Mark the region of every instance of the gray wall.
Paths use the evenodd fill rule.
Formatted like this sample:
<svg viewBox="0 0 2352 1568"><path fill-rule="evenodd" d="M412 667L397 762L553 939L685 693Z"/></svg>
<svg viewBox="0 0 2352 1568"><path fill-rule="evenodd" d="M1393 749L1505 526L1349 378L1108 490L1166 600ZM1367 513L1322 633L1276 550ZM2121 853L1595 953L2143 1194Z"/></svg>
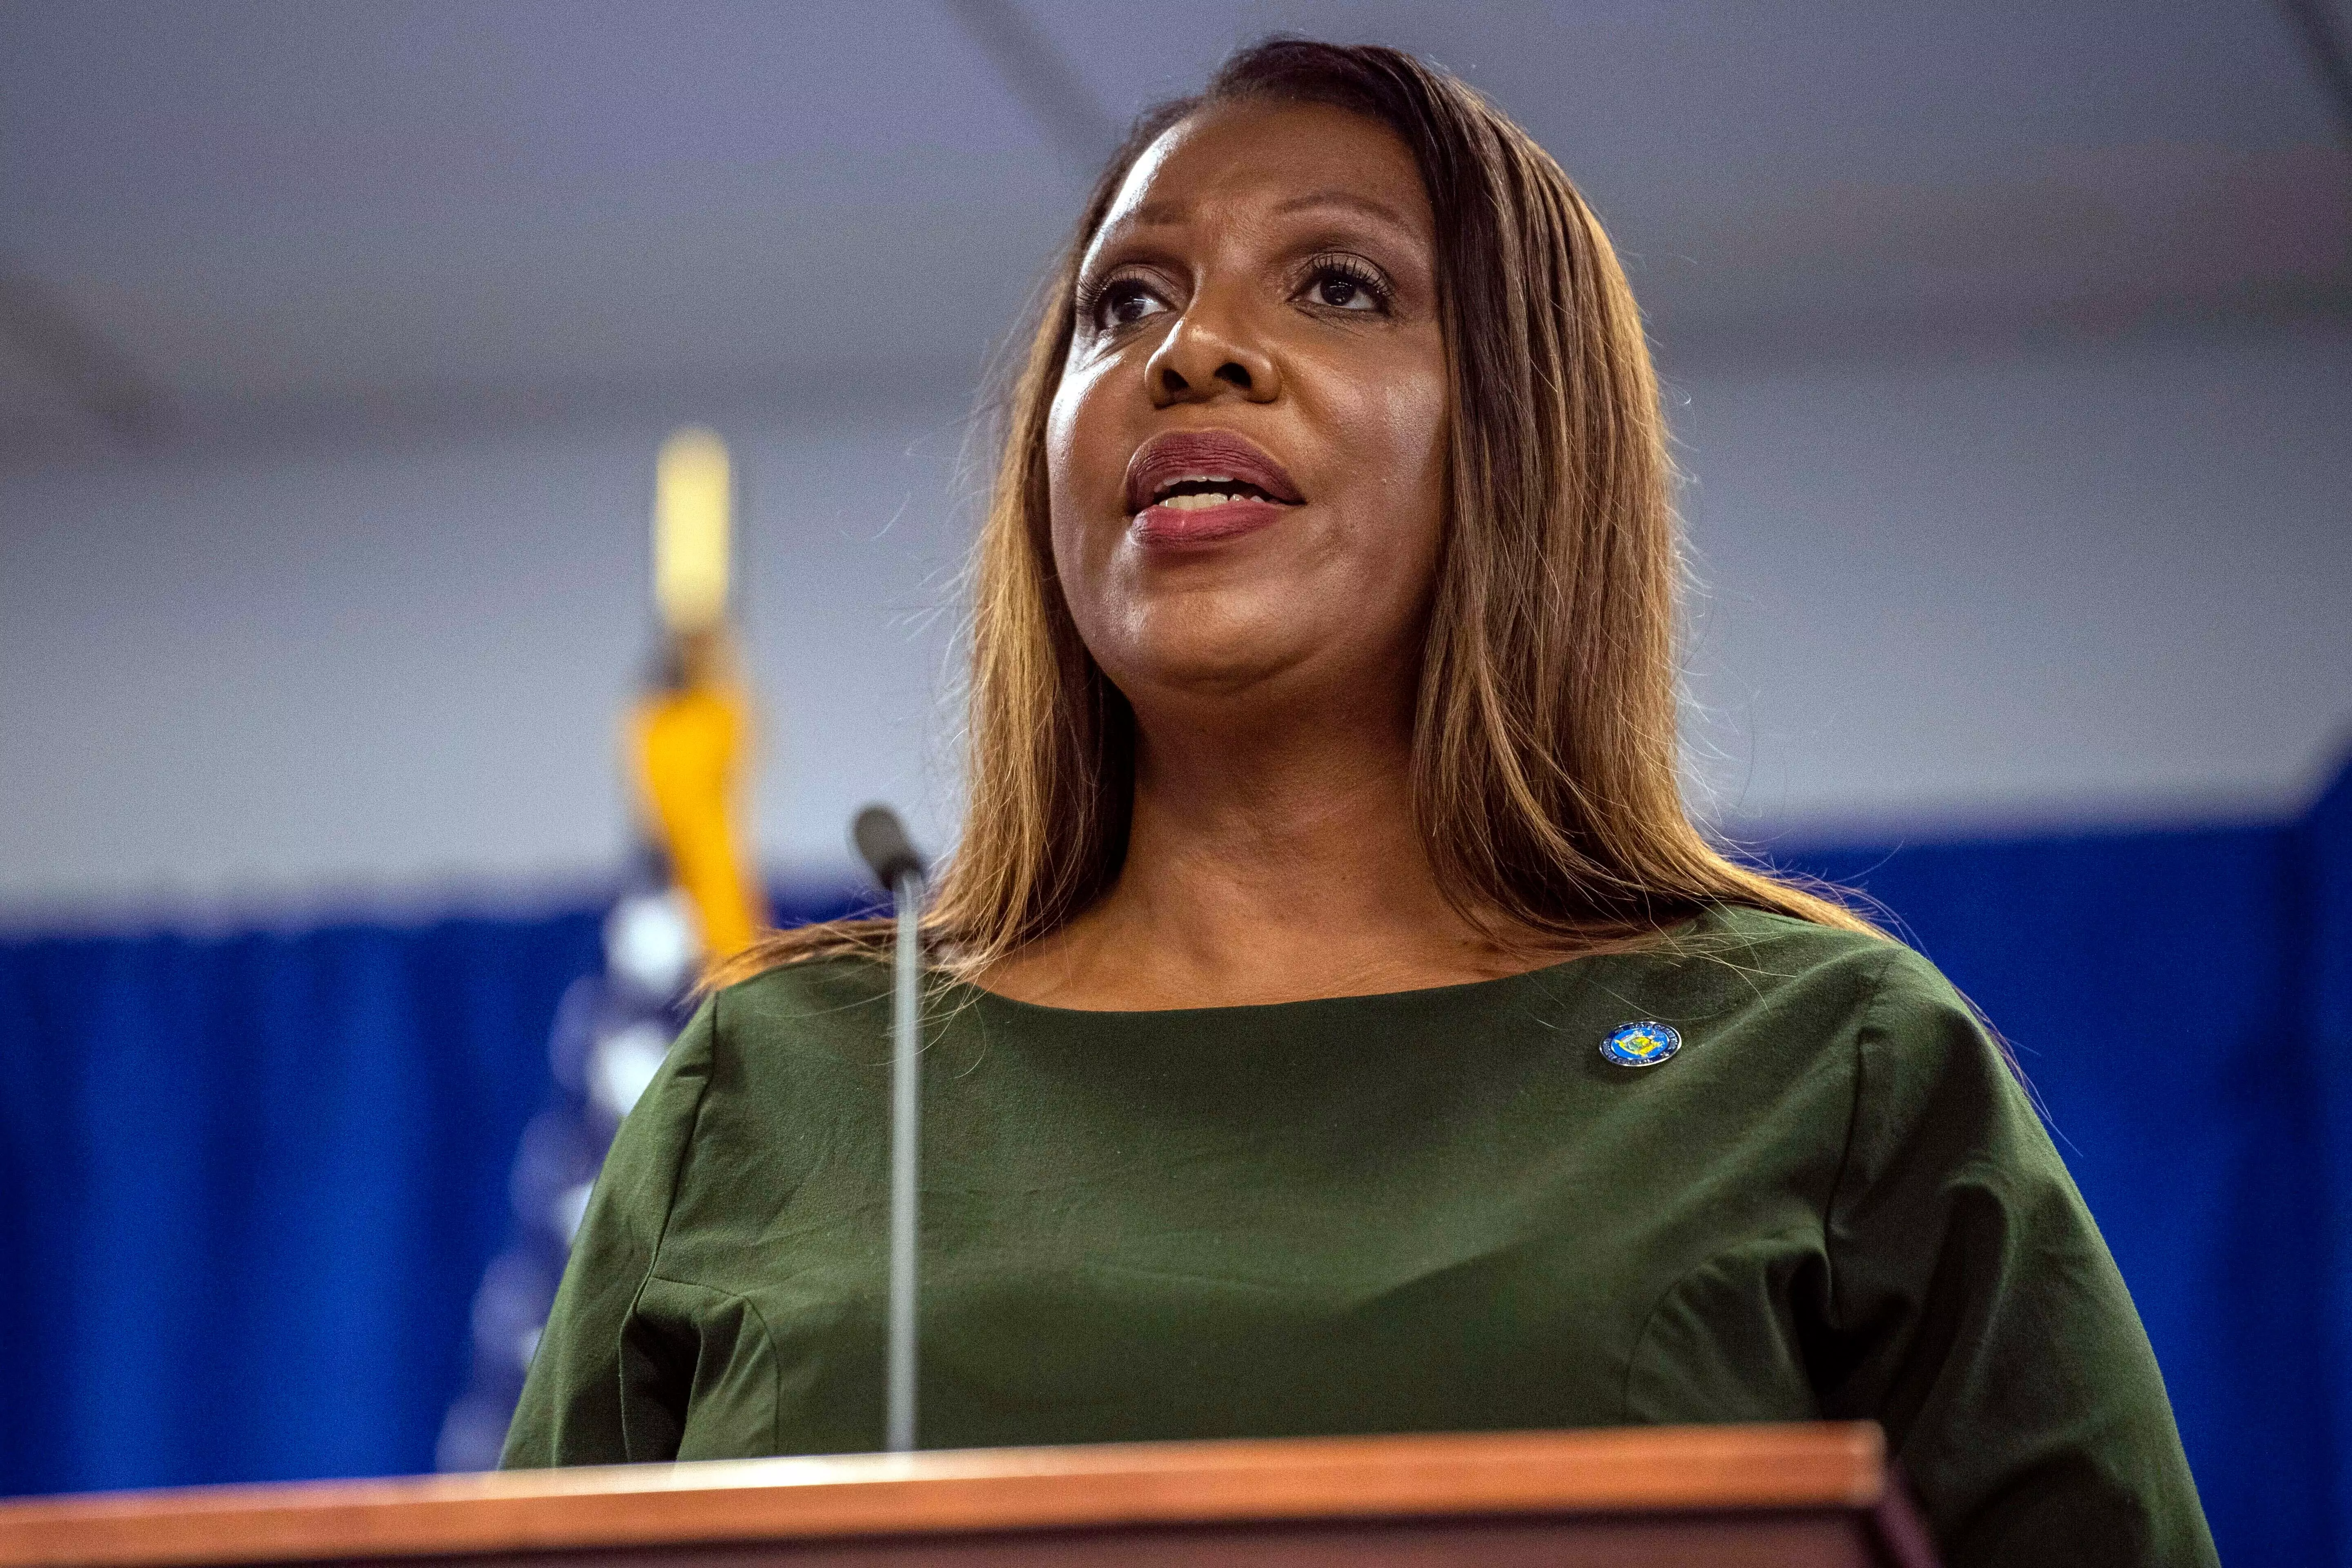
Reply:
<svg viewBox="0 0 2352 1568"><path fill-rule="evenodd" d="M1924 832L2284 810L2315 783L2352 725L2351 338L2284 334L1826 364L1691 363L1673 374L1698 577L1692 640L1696 790L1746 833ZM17 925L115 919L126 909L182 917L548 895L609 876L626 837L615 721L648 646L645 556L651 454L663 425L619 416L599 424L370 447L347 441L0 475L0 920ZM908 803L934 844L951 824L955 577L971 512L960 398L824 414L742 407L713 418L735 444L751 502L744 617L766 724L757 829L776 867L820 874L842 868L841 824L867 797Z"/></svg>
<svg viewBox="0 0 2352 1568"><path fill-rule="evenodd" d="M2352 740L2352 337L2308 336L2079 347L2042 354L1687 375L1680 420L1694 484L1685 498L1704 590L1692 627L1697 773L1732 816L1819 834L2002 830L2044 823L2188 819L2293 810Z"/></svg>

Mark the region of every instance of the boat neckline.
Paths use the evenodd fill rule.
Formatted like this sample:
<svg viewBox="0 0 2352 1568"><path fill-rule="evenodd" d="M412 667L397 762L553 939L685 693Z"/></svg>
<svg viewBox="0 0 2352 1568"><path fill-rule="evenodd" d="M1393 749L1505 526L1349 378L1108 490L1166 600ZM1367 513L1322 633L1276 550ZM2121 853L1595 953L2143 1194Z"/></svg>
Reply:
<svg viewBox="0 0 2352 1568"><path fill-rule="evenodd" d="M984 1004L1050 1018L1081 1020L1147 1020L1240 1015L1267 1016L1283 1010L1467 997L1469 994L1505 989L1559 975L1578 967L1614 960L1643 960L1684 956L1672 951L1675 941L1719 922L1712 910L1687 919L1657 932L1658 945L1580 954L1501 976L1380 992L1348 993L1271 1002L1160 1008L1125 1009L1072 1007L1020 1000L963 979L949 982L950 987Z"/></svg>

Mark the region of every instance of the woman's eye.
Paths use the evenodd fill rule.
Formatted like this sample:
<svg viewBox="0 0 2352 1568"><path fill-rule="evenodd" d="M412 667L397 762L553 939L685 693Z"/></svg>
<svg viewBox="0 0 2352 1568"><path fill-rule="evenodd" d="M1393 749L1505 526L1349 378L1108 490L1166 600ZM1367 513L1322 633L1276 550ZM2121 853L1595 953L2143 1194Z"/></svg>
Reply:
<svg viewBox="0 0 2352 1568"><path fill-rule="evenodd" d="M1098 296L1093 311L1098 327L1112 328L1127 326L1165 310L1168 307L1146 285L1136 279L1117 279L1106 286Z"/></svg>
<svg viewBox="0 0 2352 1568"><path fill-rule="evenodd" d="M1371 280L1346 268L1324 267L1312 275L1306 289L1307 297L1315 304L1331 309L1361 311L1381 311L1387 303L1382 293Z"/></svg>
<svg viewBox="0 0 2352 1568"><path fill-rule="evenodd" d="M1319 302L1335 309L1365 308L1370 303L1369 295L1354 279L1336 275L1328 275L1317 283L1316 291Z"/></svg>

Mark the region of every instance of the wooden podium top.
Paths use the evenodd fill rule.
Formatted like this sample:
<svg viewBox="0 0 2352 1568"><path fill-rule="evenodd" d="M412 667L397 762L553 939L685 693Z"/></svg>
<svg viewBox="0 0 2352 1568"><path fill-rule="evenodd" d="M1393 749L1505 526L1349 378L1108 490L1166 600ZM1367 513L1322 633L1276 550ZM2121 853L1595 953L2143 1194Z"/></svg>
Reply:
<svg viewBox="0 0 2352 1568"><path fill-rule="evenodd" d="M972 1538L1313 1523L1584 1519L1838 1520L1860 1555L1718 1559L1932 1564L1924 1532L1888 1475L1879 1429L1870 1423L1122 1445L767 1459L72 1496L0 1502L0 1568L109 1568L428 1558L519 1559L591 1551L661 1562L743 1560L709 1548L832 1546L824 1562L885 1561L839 1552L862 1538ZM1069 1561L1143 1561L1114 1554Z"/></svg>

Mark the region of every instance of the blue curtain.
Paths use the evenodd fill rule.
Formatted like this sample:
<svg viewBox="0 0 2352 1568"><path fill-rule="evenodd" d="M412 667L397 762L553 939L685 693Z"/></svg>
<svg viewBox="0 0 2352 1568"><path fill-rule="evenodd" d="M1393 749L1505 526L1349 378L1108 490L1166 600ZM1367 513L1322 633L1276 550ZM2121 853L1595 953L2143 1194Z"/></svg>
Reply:
<svg viewBox="0 0 2352 1568"><path fill-rule="evenodd" d="M51 939L0 946L0 1337L9 1363L0 1435L0 1493L392 1472L427 1468L443 1404L465 1370L467 1308L482 1267L506 1230L505 1174L522 1125L547 1091L543 1042L558 995L597 956L599 916L585 910L535 920L454 920L411 930L341 926L297 934Z"/></svg>
<svg viewBox="0 0 2352 1568"><path fill-rule="evenodd" d="M427 1469L442 1413L466 1379L468 1300L509 1226L505 1184L521 1127L549 1096L548 1026L565 985L597 965L599 910L531 919L456 920L410 929L343 925L296 934L45 939L0 943L0 1493ZM2301 821L2271 825L1783 852L1781 861L1867 889L2011 1040L2134 1290L2162 1363L2225 1561L2328 1564L2352 1533L2342 1442L2352 1423L2352 770Z"/></svg>
<svg viewBox="0 0 2352 1568"><path fill-rule="evenodd" d="M2163 1368L2182 1434L2225 1563L2337 1563L2352 1533L2341 1445L2352 1424L2344 1356L2352 1347L2352 769L2347 769L2305 819L2293 824L1809 852L1785 861L1868 892L1899 918L1906 935L1965 991L2010 1042L2131 1289Z"/></svg>

